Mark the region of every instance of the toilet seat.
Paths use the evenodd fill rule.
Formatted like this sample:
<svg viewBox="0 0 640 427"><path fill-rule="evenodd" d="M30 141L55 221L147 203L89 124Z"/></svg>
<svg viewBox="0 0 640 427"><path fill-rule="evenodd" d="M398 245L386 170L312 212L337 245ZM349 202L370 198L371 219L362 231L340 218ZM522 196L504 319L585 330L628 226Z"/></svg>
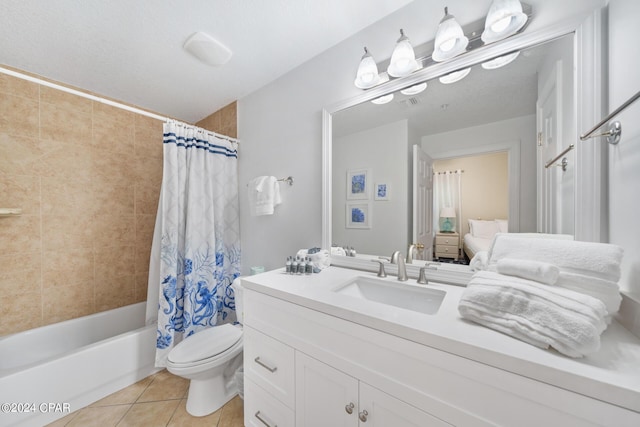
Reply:
<svg viewBox="0 0 640 427"><path fill-rule="evenodd" d="M173 348L168 355L168 362L175 367L188 367L211 362L219 358L225 357L231 349L242 345L242 329L229 324L217 326L198 332L185 339Z"/></svg>

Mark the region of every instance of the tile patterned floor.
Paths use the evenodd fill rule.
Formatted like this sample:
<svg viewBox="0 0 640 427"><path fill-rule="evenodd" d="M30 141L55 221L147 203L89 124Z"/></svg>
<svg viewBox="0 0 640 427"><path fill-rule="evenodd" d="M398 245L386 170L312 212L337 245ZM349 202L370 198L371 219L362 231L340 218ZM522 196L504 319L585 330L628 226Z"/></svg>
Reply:
<svg viewBox="0 0 640 427"><path fill-rule="evenodd" d="M108 396L49 425L49 427L59 427L63 426L72 427L107 427L111 426L124 427L136 426L143 427L196 427L200 426L215 427L243 427L243 401L237 396L216 412L206 417L192 417L186 411L186 401L188 386L188 381L164 370Z"/></svg>

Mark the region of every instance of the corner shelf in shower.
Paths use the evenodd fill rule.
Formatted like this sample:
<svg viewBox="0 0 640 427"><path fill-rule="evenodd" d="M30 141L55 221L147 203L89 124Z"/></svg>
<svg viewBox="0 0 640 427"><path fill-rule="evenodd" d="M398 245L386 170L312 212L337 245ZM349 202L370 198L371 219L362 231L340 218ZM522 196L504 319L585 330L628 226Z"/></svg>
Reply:
<svg viewBox="0 0 640 427"><path fill-rule="evenodd" d="M18 208L0 208L0 217L15 216L21 215L22 213L22 209Z"/></svg>

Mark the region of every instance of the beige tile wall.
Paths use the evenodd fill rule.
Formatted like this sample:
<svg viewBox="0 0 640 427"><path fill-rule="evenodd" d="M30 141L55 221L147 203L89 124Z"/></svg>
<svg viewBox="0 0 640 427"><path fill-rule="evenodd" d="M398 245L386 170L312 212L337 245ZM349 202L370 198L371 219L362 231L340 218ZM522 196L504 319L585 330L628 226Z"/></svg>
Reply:
<svg viewBox="0 0 640 427"><path fill-rule="evenodd" d="M17 217L0 217L0 336L146 300L149 255L162 176L162 122L154 119L0 73L0 207L22 208L23 214ZM202 120L202 127L236 137L236 102Z"/></svg>
<svg viewBox="0 0 640 427"><path fill-rule="evenodd" d="M197 126L204 128L217 133L235 138L237 138L237 102L234 102L224 107L208 116L196 123Z"/></svg>

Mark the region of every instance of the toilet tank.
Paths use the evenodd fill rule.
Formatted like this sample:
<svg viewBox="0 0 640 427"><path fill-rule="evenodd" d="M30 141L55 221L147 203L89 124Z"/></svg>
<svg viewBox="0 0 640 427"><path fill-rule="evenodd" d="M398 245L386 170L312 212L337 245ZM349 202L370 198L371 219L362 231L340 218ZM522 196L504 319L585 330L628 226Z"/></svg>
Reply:
<svg viewBox="0 0 640 427"><path fill-rule="evenodd" d="M234 289L235 307L236 311L237 321L242 324L243 322L243 291L244 289L241 282L241 278L239 277L233 280L232 287L233 291Z"/></svg>

